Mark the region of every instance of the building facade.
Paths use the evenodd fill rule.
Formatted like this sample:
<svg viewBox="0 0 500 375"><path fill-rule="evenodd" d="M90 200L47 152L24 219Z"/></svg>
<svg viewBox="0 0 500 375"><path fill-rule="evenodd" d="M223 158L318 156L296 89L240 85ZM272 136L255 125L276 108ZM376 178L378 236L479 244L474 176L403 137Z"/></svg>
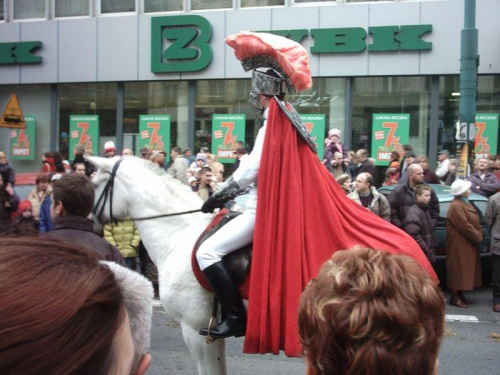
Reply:
<svg viewBox="0 0 500 375"><path fill-rule="evenodd" d="M38 171L42 154L48 150L66 150L70 131L70 116L99 115L99 151L107 140L114 140L118 148L131 147L137 151L140 115L170 115L170 146L191 147L210 146L212 114L245 114L245 138L250 147L258 130L259 120L247 102L250 85L250 74L244 72L232 49L225 45L224 37L244 30L272 32L287 36L301 43L309 53L313 84L313 89L288 97L299 113L325 114L326 129L337 128L342 130L342 140L351 149L356 149L362 136L372 137L373 115L378 113L409 114L409 142L418 155L428 155L433 164L438 149L455 149L455 123L458 118L458 101L460 65L460 38L464 17L464 0L405 0L383 1L227 0L210 1L192 0L0 0L0 108L4 108L12 92L16 92L24 114L33 116L36 122L35 160L16 160L11 163L19 172ZM480 60L477 90L477 113L499 114L500 108L500 25L497 21L500 5L499 0L476 0L476 27L479 31L479 50ZM9 129L0 129L0 150L10 150Z"/></svg>

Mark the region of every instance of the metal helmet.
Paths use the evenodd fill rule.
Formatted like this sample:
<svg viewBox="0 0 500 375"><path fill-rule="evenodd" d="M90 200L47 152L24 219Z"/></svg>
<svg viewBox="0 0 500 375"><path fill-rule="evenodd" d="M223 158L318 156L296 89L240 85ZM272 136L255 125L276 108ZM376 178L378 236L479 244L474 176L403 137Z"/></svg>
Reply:
<svg viewBox="0 0 500 375"><path fill-rule="evenodd" d="M260 103L258 96L261 94L268 96L279 96L285 94L286 90L286 78L284 77L277 71L272 69L268 69L265 71L253 70L252 75L252 82L249 100L250 105L258 112L262 112L264 109Z"/></svg>

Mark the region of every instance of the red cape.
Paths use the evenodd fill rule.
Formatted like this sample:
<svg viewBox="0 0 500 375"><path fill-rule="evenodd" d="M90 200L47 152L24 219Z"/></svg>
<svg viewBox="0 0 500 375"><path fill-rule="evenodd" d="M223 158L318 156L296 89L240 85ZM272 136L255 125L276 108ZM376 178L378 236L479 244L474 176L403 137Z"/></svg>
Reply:
<svg viewBox="0 0 500 375"><path fill-rule="evenodd" d="M244 353L277 353L283 349L288 356L300 356L302 352L298 337L297 312L300 295L311 279L317 275L320 267L337 250L348 249L356 245L410 255L437 280L436 275L426 257L414 240L403 231L373 214L365 208L349 199L319 160L317 156L300 137L273 99L268 115L266 135L258 178L258 202L253 247L247 327L244 346Z"/></svg>

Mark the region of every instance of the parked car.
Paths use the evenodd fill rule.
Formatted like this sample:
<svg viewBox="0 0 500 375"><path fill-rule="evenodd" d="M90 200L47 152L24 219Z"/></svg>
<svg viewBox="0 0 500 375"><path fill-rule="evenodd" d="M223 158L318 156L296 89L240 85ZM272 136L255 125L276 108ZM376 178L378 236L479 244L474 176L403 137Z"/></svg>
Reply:
<svg viewBox="0 0 500 375"><path fill-rule="evenodd" d="M428 184L435 192L438 198L440 213L436 228L434 232L434 239L436 243L437 267L438 276L443 284L445 284L446 278L445 252L446 228L446 217L449 206L454 197L451 193L450 186L437 184ZM483 241L479 246L479 252L483 269L483 285L489 285L491 278L491 253L489 252L490 244L490 235L485 223L484 216L487 208L488 198L478 194L470 192L468 199L475 207L480 217L482 227L485 237ZM383 186L377 190L387 198L396 186Z"/></svg>

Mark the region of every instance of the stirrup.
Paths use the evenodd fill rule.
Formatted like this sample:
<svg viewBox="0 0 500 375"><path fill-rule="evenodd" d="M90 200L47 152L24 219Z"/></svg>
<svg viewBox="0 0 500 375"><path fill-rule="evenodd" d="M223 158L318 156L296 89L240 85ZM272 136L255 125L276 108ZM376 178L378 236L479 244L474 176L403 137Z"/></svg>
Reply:
<svg viewBox="0 0 500 375"><path fill-rule="evenodd" d="M213 315L210 319L207 329L208 330L205 342L208 344L212 344L213 342L217 340L217 338L212 337L210 334L211 327L214 320L215 319L216 321L216 317L214 316Z"/></svg>

